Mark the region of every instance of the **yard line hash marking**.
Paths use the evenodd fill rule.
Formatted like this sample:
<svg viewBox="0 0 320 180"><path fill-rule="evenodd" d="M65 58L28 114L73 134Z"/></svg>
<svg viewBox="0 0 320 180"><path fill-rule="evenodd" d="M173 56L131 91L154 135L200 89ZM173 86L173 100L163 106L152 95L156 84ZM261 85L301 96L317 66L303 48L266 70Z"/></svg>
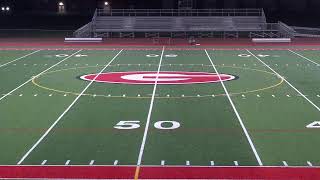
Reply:
<svg viewBox="0 0 320 180"><path fill-rule="evenodd" d="M69 165L70 164L70 160L67 160L65 163L65 165Z"/></svg>
<svg viewBox="0 0 320 180"><path fill-rule="evenodd" d="M302 55L290 49L287 50L294 54L312 63L318 66L320 66L320 64Z"/></svg>
<svg viewBox="0 0 320 180"><path fill-rule="evenodd" d="M45 165L47 161L48 160L43 160L41 164L41 165Z"/></svg>
<svg viewBox="0 0 320 180"><path fill-rule="evenodd" d="M214 161L210 161L210 165L213 166L215 165Z"/></svg>
<svg viewBox="0 0 320 180"><path fill-rule="evenodd" d="M297 92L303 97L313 106L319 111L320 111L320 108L315 104L301 92L288 81L277 72L268 65L254 54L250 51L247 48L247 52L249 53L258 60L262 63L274 73L279 77L283 79L287 84Z"/></svg>
<svg viewBox="0 0 320 180"><path fill-rule="evenodd" d="M288 166L288 163L286 161L282 161L282 162L284 166Z"/></svg>
<svg viewBox="0 0 320 180"><path fill-rule="evenodd" d="M139 176L139 172L140 168L139 167L141 164L144 151L145 143L146 143L146 139L148 134L149 126L151 120L151 116L153 108L153 106L155 98L156 90L158 82L159 74L161 69L162 59L163 61L163 56L165 48L164 46L163 46L159 62L158 66L157 73L153 89L153 91L151 99L146 123L145 128L141 145L137 162L137 166L135 174L135 178L136 180Z"/></svg>
<svg viewBox="0 0 320 180"><path fill-rule="evenodd" d="M95 161L93 160L91 160L89 164L89 165L93 165Z"/></svg>
<svg viewBox="0 0 320 180"><path fill-rule="evenodd" d="M72 57L76 54L80 52L81 50L82 52L81 48L80 50L67 57L55 64L45 70L41 72L35 76L34 76L25 82L14 89L12 90L8 93L0 98L0 101L7 97L10 93L11 94L17 90L33 80L35 78L40 76L45 73L51 69L55 67L64 61Z"/></svg>
<svg viewBox="0 0 320 180"><path fill-rule="evenodd" d="M224 83L221 78L219 73L212 60L206 49L204 50L207 56L210 61L211 64L218 76L221 84L229 101L240 124L249 143L257 161L260 166L264 165L263 164L259 155L255 147L247 130L234 104Z"/></svg>
<svg viewBox="0 0 320 180"><path fill-rule="evenodd" d="M162 166L165 165L165 161L163 160L161 160L161 164Z"/></svg>
<svg viewBox="0 0 320 180"><path fill-rule="evenodd" d="M313 166L311 162L309 161L307 161L307 163L309 166Z"/></svg>
<svg viewBox="0 0 320 180"><path fill-rule="evenodd" d="M34 51L21 57L15 59L4 64L2 64L1 63L0 68L14 62L29 56L38 52L42 50L36 50L38 51Z"/></svg>
<svg viewBox="0 0 320 180"><path fill-rule="evenodd" d="M73 106L84 93L91 85L102 72L117 58L122 51L121 49L104 67L95 77L82 91L74 100L65 110L57 119L38 140L26 153L19 161L17 164L20 165L29 155L42 141L51 131L62 118ZM69 56L70 57L74 55Z"/></svg>

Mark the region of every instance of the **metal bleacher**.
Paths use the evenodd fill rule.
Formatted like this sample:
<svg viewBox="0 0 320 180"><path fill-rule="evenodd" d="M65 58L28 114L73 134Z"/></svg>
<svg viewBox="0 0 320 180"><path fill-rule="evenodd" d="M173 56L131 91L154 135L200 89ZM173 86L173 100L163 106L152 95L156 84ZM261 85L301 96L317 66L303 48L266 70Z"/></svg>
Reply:
<svg viewBox="0 0 320 180"><path fill-rule="evenodd" d="M192 36L205 37L232 37L237 38L241 36L252 37L289 37L291 36L290 32L278 23L267 23L263 9L202 9L200 10L194 9L117 9L111 10L97 9L94 14L92 21L79 29L74 34L75 37L150 37L177 37L182 35L184 37Z"/></svg>

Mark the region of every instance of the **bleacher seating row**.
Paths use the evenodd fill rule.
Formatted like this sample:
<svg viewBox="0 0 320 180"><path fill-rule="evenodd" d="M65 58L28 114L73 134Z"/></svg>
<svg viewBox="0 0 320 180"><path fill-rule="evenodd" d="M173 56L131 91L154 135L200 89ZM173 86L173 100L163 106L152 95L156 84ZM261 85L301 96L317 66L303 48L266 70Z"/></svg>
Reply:
<svg viewBox="0 0 320 180"><path fill-rule="evenodd" d="M183 17L150 17L148 16L144 17L138 16L140 17L106 16L101 16L96 18L93 24L97 32L116 32L120 31L125 32L153 32L163 32L194 31L201 31L224 30L231 31L238 30L242 28L253 30L261 30L262 26L260 25L266 23L261 17L255 17L242 16L232 17L228 16L224 17L216 17L212 16L208 17L189 17L191 16Z"/></svg>

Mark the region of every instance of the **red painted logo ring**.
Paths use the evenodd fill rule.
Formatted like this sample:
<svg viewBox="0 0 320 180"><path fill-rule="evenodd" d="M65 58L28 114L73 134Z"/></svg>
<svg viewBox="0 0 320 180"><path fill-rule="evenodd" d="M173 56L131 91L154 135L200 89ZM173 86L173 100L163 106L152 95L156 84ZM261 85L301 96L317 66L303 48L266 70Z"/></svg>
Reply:
<svg viewBox="0 0 320 180"><path fill-rule="evenodd" d="M112 72L97 74L92 74L84 75L80 77L83 80L90 81L94 80L94 82L108 83L125 84L153 85L157 80L157 84L169 85L186 84L214 83L220 82L221 77L221 81L228 81L236 79L237 77L233 75L227 74L220 74L220 78L219 78L218 74L214 73L202 72L188 72L166 71L162 71L157 74L157 72L151 71L134 71L132 72Z"/></svg>

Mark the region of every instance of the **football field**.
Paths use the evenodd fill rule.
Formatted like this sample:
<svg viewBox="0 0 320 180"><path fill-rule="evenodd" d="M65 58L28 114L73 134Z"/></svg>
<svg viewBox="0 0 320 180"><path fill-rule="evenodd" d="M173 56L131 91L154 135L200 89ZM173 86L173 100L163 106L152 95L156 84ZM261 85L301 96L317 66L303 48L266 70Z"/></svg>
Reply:
<svg viewBox="0 0 320 180"><path fill-rule="evenodd" d="M194 48L172 47L138 48L66 48L48 49L44 48L26 49L0 49L0 142L1 146L0 165L61 166L91 166L134 167L133 178L140 178L140 167L174 167L249 166L297 166L301 167L320 166L320 89L320 49L286 48Z"/></svg>

